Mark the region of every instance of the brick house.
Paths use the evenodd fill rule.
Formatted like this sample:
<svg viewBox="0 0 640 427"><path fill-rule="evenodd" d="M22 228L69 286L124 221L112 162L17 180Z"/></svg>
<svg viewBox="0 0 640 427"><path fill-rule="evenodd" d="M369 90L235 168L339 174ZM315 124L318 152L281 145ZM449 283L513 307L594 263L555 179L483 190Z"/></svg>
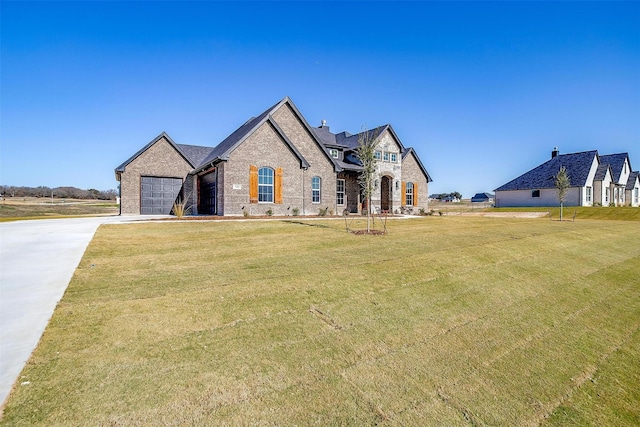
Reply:
<svg viewBox="0 0 640 427"><path fill-rule="evenodd" d="M187 197L192 214L221 215L263 215L268 209L275 215L291 215L295 209L302 215L315 215L322 209L341 214L344 210L355 213L363 207L357 177L362 168L355 154L360 134L353 135L347 132L332 134L324 122L317 128L311 127L290 99L288 96L258 116L250 119L215 147L207 147L177 144L164 132L115 169L116 179L120 182L121 214L170 214L174 201ZM385 125L369 131L375 137L378 161L372 207L390 212L415 211L428 208L428 183L433 181L413 148L405 148L391 126Z"/></svg>

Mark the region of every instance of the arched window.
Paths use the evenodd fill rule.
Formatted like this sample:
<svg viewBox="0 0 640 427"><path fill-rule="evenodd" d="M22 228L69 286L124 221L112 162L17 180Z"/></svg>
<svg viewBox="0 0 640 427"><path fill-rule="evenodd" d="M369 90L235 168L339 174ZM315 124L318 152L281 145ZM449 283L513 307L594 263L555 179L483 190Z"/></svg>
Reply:
<svg viewBox="0 0 640 427"><path fill-rule="evenodd" d="M259 169L258 174L258 202L274 202L274 170L268 167L264 167Z"/></svg>
<svg viewBox="0 0 640 427"><path fill-rule="evenodd" d="M408 182L406 183L405 194L405 204L408 206L413 206L414 202L414 186L412 182Z"/></svg>
<svg viewBox="0 0 640 427"><path fill-rule="evenodd" d="M312 203L320 203L321 199L321 178L317 176L316 176L312 178Z"/></svg>

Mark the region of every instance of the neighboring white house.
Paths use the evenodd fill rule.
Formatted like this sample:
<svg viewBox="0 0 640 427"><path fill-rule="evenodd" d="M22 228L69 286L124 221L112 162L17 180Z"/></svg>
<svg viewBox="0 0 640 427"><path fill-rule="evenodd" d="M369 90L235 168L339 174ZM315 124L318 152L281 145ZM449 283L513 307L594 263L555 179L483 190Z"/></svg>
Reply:
<svg viewBox="0 0 640 427"><path fill-rule="evenodd" d="M640 172L634 170L629 176L625 190L625 195L626 199L631 206L636 207L640 207Z"/></svg>
<svg viewBox="0 0 640 427"><path fill-rule="evenodd" d="M575 206L612 205L619 206L626 205L639 206L632 202L633 196L633 184L627 183L632 175L629 157L627 153L623 153L599 156L597 150L559 155L558 149L553 149L551 159L500 187L495 190L495 207L559 206L558 194L555 184L555 178L561 167L565 168L570 181L570 187L567 192L564 204L568 206ZM630 191L624 191L628 186Z"/></svg>

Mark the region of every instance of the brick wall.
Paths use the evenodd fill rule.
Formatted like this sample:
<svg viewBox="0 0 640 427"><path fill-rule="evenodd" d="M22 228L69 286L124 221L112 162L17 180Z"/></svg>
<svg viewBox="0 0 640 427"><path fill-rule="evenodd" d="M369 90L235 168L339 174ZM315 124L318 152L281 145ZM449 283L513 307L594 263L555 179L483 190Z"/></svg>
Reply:
<svg viewBox="0 0 640 427"><path fill-rule="evenodd" d="M336 175L333 165L324 149L317 144L306 128L289 105L285 104L274 113L273 117L278 125L294 144L298 150L311 166L303 173L303 182L297 183L298 195L304 192L304 197L298 206L301 214L316 215L321 208L327 208L336 213ZM311 181L314 176L321 177L321 203L312 203Z"/></svg>
<svg viewBox="0 0 640 427"><path fill-rule="evenodd" d="M428 210L428 183L426 178L412 153L405 157L402 163L402 181L417 183L418 187L418 206L414 207L414 213L418 212L420 208Z"/></svg>
<svg viewBox="0 0 640 427"><path fill-rule="evenodd" d="M173 147L163 136L159 140L126 166L125 170L121 175L120 183L121 187L121 214L140 214L140 202L141 176L168 177L185 179L187 174L193 169L188 163Z"/></svg>
<svg viewBox="0 0 640 427"><path fill-rule="evenodd" d="M303 171L297 158L278 134L271 124L267 122L260 127L230 154L229 159L223 166L224 174L224 181L219 183L219 189L223 194L224 204L218 206L220 215L243 215L244 210L248 211L250 215L265 215L266 211L271 209L274 215L289 215L294 207L301 208L302 200L302 187ZM259 167L282 168L283 204L272 203L250 203L249 194L249 174L251 164Z"/></svg>

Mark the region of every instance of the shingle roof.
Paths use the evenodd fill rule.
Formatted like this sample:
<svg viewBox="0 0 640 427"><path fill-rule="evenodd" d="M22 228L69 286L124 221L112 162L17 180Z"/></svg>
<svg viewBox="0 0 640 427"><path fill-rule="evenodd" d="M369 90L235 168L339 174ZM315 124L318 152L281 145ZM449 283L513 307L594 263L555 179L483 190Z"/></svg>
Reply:
<svg viewBox="0 0 640 427"><path fill-rule="evenodd" d="M636 180L640 178L640 172L638 171L634 171L630 173L630 174L626 184L626 190L631 190L634 188Z"/></svg>
<svg viewBox="0 0 640 427"><path fill-rule="evenodd" d="M583 152L559 155L520 176L496 189L495 191L520 190L527 190L549 188L555 188L555 176L563 165L565 167L570 180L570 187L580 187L585 186L594 159L597 155L597 150Z"/></svg>
<svg viewBox="0 0 640 427"><path fill-rule="evenodd" d="M607 163L601 163L598 167L595 174L594 179L596 181L601 181L605 179L606 175L607 172L610 171L610 165Z"/></svg>
<svg viewBox="0 0 640 427"><path fill-rule="evenodd" d="M612 174L612 178L617 184L620 180L623 167L625 162L628 158L628 153L616 153L618 154L603 155L599 156L601 164L608 164L611 166ZM631 169L630 160L629 162L629 166Z"/></svg>
<svg viewBox="0 0 640 427"><path fill-rule="evenodd" d="M180 144L176 144L185 156L190 159L193 165L198 165L211 153L214 148L210 147L199 146Z"/></svg>
<svg viewBox="0 0 640 427"><path fill-rule="evenodd" d="M276 131L287 145L292 152L299 160L302 167L308 168L309 164L306 160L280 128L275 121L271 118L271 114L277 110L283 104L290 101L288 97L285 98L256 117L251 118L230 135L213 149L199 164L196 172L205 168L209 165L222 160L227 160L231 152L263 124L268 122Z"/></svg>
<svg viewBox="0 0 640 427"><path fill-rule="evenodd" d="M471 199L471 201L478 200L485 200L489 199L494 198L494 195L489 193L484 192L482 193L476 193Z"/></svg>

